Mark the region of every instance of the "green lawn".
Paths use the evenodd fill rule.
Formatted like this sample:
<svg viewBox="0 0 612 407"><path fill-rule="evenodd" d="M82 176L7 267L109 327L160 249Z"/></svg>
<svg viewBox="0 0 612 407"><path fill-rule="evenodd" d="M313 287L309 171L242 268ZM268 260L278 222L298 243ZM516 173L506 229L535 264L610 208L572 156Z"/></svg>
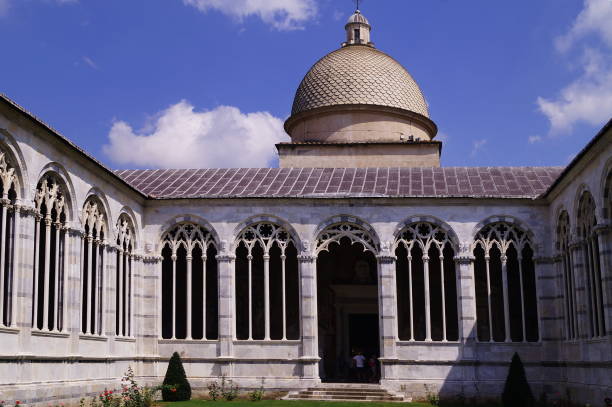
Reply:
<svg viewBox="0 0 612 407"><path fill-rule="evenodd" d="M263 400L258 402L252 402L248 400L237 400L229 402L224 401L192 400L191 401L166 403L161 404L170 407L250 407L334 407L371 407L375 406L394 407L404 406L417 407L432 407L427 403L394 403L372 402L358 402L314 401L300 401Z"/></svg>

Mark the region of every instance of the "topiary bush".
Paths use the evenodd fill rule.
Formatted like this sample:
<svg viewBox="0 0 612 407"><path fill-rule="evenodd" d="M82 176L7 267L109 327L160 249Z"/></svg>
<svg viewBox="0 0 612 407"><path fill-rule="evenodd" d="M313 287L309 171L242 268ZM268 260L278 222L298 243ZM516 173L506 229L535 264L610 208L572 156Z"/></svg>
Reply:
<svg viewBox="0 0 612 407"><path fill-rule="evenodd" d="M515 353L512 360L502 396L502 403L504 407L535 407L535 400L533 394L527 381L523 364L518 354Z"/></svg>
<svg viewBox="0 0 612 407"><path fill-rule="evenodd" d="M174 352L169 362L168 368L163 382L162 395L163 401L186 401L191 399L191 388L186 376L180 356L177 352Z"/></svg>

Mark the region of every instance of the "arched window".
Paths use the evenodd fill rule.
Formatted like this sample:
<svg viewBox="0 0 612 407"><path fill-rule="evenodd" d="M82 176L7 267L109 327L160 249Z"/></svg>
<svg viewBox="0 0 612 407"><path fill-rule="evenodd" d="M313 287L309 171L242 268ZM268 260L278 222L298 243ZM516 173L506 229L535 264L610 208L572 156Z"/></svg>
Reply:
<svg viewBox="0 0 612 407"><path fill-rule="evenodd" d="M533 257L533 246L527 234L517 226L503 222L496 222L483 227L476 237L474 248L478 339L482 341L511 342L538 341L539 337L535 269Z"/></svg>
<svg viewBox="0 0 612 407"><path fill-rule="evenodd" d="M600 252L598 238L594 228L597 224L596 215L596 206L591 194L588 191L583 193L580 199L578 207L577 220L577 234L580 241L581 254L584 273L583 274L583 281L585 282L586 296L586 306L588 321L588 329L591 337L596 337L605 336L605 322L602 289L602 278L600 260Z"/></svg>
<svg viewBox="0 0 612 407"><path fill-rule="evenodd" d="M236 334L239 340L276 340L299 339L299 288L297 251L295 243L286 229L276 224L268 222L260 222L249 226L242 230L238 236L236 243Z"/></svg>
<svg viewBox="0 0 612 407"><path fill-rule="evenodd" d="M0 192L1 198L0 203L2 208L0 214L0 326L11 326L14 322L11 318L13 305L11 300L14 293L13 281L14 271L14 255L15 227L15 203L17 195L15 188L15 170L7 161L6 153L0 151Z"/></svg>
<svg viewBox="0 0 612 407"><path fill-rule="evenodd" d="M434 224L423 222L409 224L400 232L395 243L398 316L398 334L400 340L438 341L459 340L455 259L455 250L447 232Z"/></svg>
<svg viewBox="0 0 612 407"><path fill-rule="evenodd" d="M115 316L115 334L118 336L133 336L133 269L134 243L134 228L131 219L126 214L122 214L117 221L117 238L116 242L117 247L116 260L116 265L115 306L116 311Z"/></svg>
<svg viewBox="0 0 612 407"><path fill-rule="evenodd" d="M569 247L571 236L569 216L567 212L563 211L560 215L557 224L556 233L557 237L556 242L556 250L559 257L561 272L563 276L564 302L564 306L566 321L566 339L576 339L578 336L578 329L576 305L576 283L573 271L572 255Z"/></svg>
<svg viewBox="0 0 612 407"><path fill-rule="evenodd" d="M35 232L33 294L33 327L39 329L61 331L65 329L62 314L65 303L64 298L65 294L64 261L66 242L66 229L65 192L58 179L54 174L47 174L38 183L35 198Z"/></svg>
<svg viewBox="0 0 612 407"><path fill-rule="evenodd" d="M162 257L162 339L186 339L211 340L218 339L218 310L216 245L209 231L202 227L193 223L185 222L175 226L163 236Z"/></svg>
<svg viewBox="0 0 612 407"><path fill-rule="evenodd" d="M104 313L106 297L104 295L106 285L104 269L106 260L104 255L106 222L106 218L103 212L103 205L97 197L90 197L84 205L82 221L84 230L82 257L83 272L82 277L82 300L81 304L82 310L81 331L86 334L93 334L102 335L104 331Z"/></svg>

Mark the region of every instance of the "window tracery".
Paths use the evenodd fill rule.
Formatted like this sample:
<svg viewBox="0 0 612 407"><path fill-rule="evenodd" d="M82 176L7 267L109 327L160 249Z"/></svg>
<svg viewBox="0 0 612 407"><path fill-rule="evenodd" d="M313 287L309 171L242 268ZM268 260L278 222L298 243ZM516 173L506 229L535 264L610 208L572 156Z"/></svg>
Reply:
<svg viewBox="0 0 612 407"><path fill-rule="evenodd" d="M537 341L539 337L535 273L532 243L527 233L515 225L504 222L495 222L482 228L476 236L474 244L477 314L479 340L514 342L529 341Z"/></svg>
<svg viewBox="0 0 612 407"><path fill-rule="evenodd" d="M394 246L396 257L396 273L398 312L398 334L400 340L413 340L437 341L458 340L458 320L456 274L454 261L455 249L448 232L436 225L428 222L417 222L407 226L398 234Z"/></svg>
<svg viewBox="0 0 612 407"><path fill-rule="evenodd" d="M115 307L116 311L115 324L115 334L118 336L133 336L132 326L133 324L133 271L134 249L134 228L130 219L126 214L122 214L119 218L116 225L117 236L116 243L117 250L116 257L116 264Z"/></svg>
<svg viewBox="0 0 612 407"><path fill-rule="evenodd" d="M14 292L13 282L14 272L14 261L13 257L15 236L15 204L17 195L15 188L15 183L16 179L15 170L7 161L6 153L0 150L0 194L1 198L0 202L1 206L0 223L0 327L6 326L7 327L13 324L12 317L13 303L12 299Z"/></svg>
<svg viewBox="0 0 612 407"><path fill-rule="evenodd" d="M105 239L106 220L102 204L97 197L92 196L85 203L83 208L82 221L84 232L82 263L83 267L82 280L82 318L81 325L82 333L104 335L104 313L106 297L104 293L107 285L104 269L106 261L104 250L106 244Z"/></svg>
<svg viewBox="0 0 612 407"><path fill-rule="evenodd" d="M358 225L346 222L328 226L319 236L316 243L316 252L317 254L323 251L329 251L330 244L335 243L339 243L341 239L348 238L353 243L361 243L364 247L364 251L368 250L375 254L378 253L377 245L370 233L362 227Z"/></svg>
<svg viewBox="0 0 612 407"><path fill-rule="evenodd" d="M245 227L236 238L236 269L237 335L238 339L247 339L280 340L295 339L299 338L299 305L296 300L299 287L296 243L287 230L282 226L269 222L261 222Z"/></svg>
<svg viewBox="0 0 612 407"><path fill-rule="evenodd" d="M217 249L211 233L203 227L191 222L183 222L175 226L162 237L162 337L168 339L199 339L204 340L217 338L218 333L217 264L216 259Z"/></svg>
<svg viewBox="0 0 612 407"><path fill-rule="evenodd" d="M586 307L588 322L588 330L591 337L596 337L605 336L606 332L605 323L605 313L603 300L602 283L602 279L599 242L597 234L594 228L597 224L596 213L596 205L592 195L586 190L581 196L578 207L577 216L577 232L582 259L583 279L586 292Z"/></svg>
<svg viewBox="0 0 612 407"><path fill-rule="evenodd" d="M578 336L578 328L576 306L576 283L573 269L572 256L570 250L570 246L571 234L569 216L567 212L563 211L558 218L556 232L557 236L556 241L556 250L559 257L560 265L563 278L565 322L565 327L566 339L576 339Z"/></svg>
<svg viewBox="0 0 612 407"><path fill-rule="evenodd" d="M33 308L33 327L38 329L59 331L64 330L63 312L65 306L64 295L65 278L64 263L67 232L66 213L66 196L63 188L54 174L47 174L38 183L34 199L35 207L35 218L34 277Z"/></svg>

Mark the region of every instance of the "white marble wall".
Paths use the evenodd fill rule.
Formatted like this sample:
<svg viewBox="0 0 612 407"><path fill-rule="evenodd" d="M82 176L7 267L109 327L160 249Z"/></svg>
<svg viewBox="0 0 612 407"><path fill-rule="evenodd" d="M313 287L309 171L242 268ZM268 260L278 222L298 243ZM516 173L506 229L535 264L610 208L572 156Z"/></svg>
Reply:
<svg viewBox="0 0 612 407"><path fill-rule="evenodd" d="M46 404L53 400L73 400L89 393L113 386L130 364L143 381L154 382L162 379L169 356L179 350L196 391L201 391L209 380L225 375L246 387L258 387L265 376L265 387L291 389L315 385L319 382L316 295L316 260L313 243L322 229L337 221L357 221L369 226L383 249L378 254L383 374L383 386L415 395L423 394L425 383L447 395L465 394L495 397L500 393L513 352L520 352L535 392L564 393L568 389L575 400L596 402L612 388L612 247L609 223L601 211L601 243L606 295L607 337L595 340L564 341L563 292L553 244L555 221L561 207L567 209L574 220L578 192L588 187L602 209L605 177L612 167L611 133L604 137L600 146L582 160L549 198L536 200L494 199L277 199L148 201L145 206L144 198L67 144L28 121L0 109L0 148L9 152L18 167L20 209L16 255L14 325L0 329L0 399ZM299 255L302 339L298 341L236 341L234 323L234 240L245 224L262 219L276 220L290 226L303 244ZM393 253L387 250L399 225L408 220L425 219L448 225L458 239L457 268L460 341L446 343L418 343L397 340ZM482 222L500 220L512 221L533 232L537 261L536 268L541 341L534 343L478 343L475 333L476 319L473 262L470 246ZM209 227L219 242L219 341L160 340L160 237L169 226L186 219ZM136 228L136 259L134 263L134 337L120 338L114 335L115 301L106 301L104 336L80 335L81 237L80 211L88 195L95 194L101 199L111 226L123 212L129 214ZM69 190L69 253L67 273L67 331L59 333L39 332L31 328L34 225L32 200L38 178L49 168L59 173ZM114 298L114 262L107 263L107 298Z"/></svg>

